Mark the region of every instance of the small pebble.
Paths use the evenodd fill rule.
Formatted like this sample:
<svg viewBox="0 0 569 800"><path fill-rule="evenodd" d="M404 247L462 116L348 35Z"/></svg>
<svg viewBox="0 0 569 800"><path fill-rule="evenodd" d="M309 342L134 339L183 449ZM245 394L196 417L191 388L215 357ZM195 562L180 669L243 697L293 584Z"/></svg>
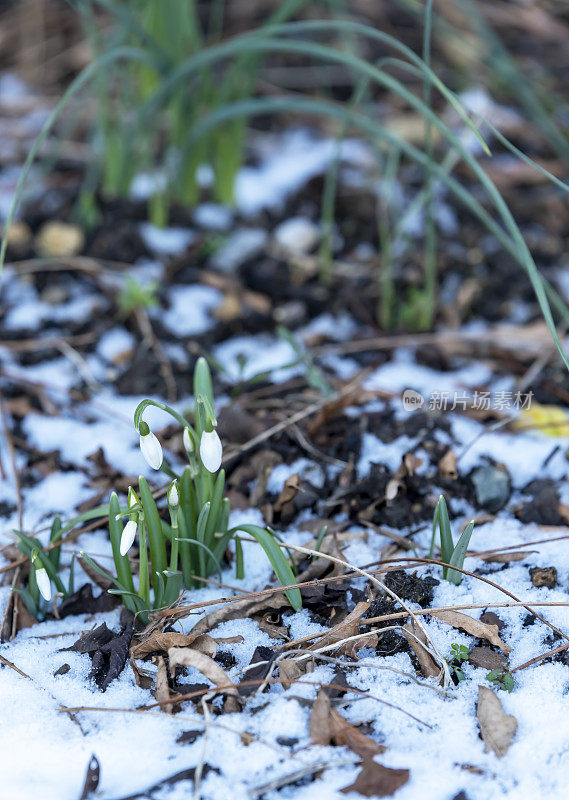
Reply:
<svg viewBox="0 0 569 800"><path fill-rule="evenodd" d="M541 568L539 567L530 568L529 570L533 586L537 588L544 587L551 589L557 585L557 571L554 566Z"/></svg>

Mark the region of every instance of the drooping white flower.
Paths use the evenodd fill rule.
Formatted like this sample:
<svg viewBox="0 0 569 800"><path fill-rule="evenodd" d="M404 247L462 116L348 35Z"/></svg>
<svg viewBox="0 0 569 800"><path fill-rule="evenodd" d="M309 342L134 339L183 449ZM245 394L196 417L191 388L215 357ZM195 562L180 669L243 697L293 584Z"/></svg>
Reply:
<svg viewBox="0 0 569 800"><path fill-rule="evenodd" d="M200 455L202 463L209 472L214 473L220 468L222 459L222 444L216 431L203 431L200 443Z"/></svg>
<svg viewBox="0 0 569 800"><path fill-rule="evenodd" d="M156 470L160 469L163 459L163 454L161 444L155 435L150 431L144 435L140 434L140 446L143 456L150 467Z"/></svg>
<svg viewBox="0 0 569 800"><path fill-rule="evenodd" d="M192 439L188 428L184 428L183 435L183 445L185 449L188 456L194 452L194 448Z"/></svg>
<svg viewBox="0 0 569 800"><path fill-rule="evenodd" d="M137 530L137 522L133 520L129 520L123 530L120 543L120 552L121 556L125 555L131 547L135 538Z"/></svg>
<svg viewBox="0 0 569 800"><path fill-rule="evenodd" d="M41 594L43 598L47 601L51 600L52 596L51 586L51 582L47 572L44 567L40 567L36 569L36 579L37 585Z"/></svg>

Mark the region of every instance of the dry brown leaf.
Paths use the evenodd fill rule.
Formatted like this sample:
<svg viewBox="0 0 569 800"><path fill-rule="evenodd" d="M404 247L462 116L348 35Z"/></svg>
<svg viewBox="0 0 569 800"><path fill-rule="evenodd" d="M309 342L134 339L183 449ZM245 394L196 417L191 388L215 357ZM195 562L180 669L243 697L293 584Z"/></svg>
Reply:
<svg viewBox="0 0 569 800"><path fill-rule="evenodd" d="M309 650L315 650L341 642L350 637L358 634L362 616L370 606L370 601L359 602L351 613L341 622L334 627L315 643L307 648ZM338 652L349 656L354 657L358 650L364 647L375 647L378 641L376 633L371 633L356 640L347 642L343 645L339 645Z"/></svg>
<svg viewBox="0 0 569 800"><path fill-rule="evenodd" d="M217 646L215 640L207 634L195 635L187 635L175 632L170 632L164 633L156 631L146 638L134 645L131 649L132 656L137 659L142 659L155 652L167 652L171 648L191 647L212 657L216 656L217 650Z"/></svg>
<svg viewBox="0 0 569 800"><path fill-rule="evenodd" d="M360 731L341 716L335 709L330 710L330 717L332 736L334 743L339 746L347 746L363 759L370 758L377 754L385 752L385 747L380 745L371 738Z"/></svg>
<svg viewBox="0 0 569 800"><path fill-rule="evenodd" d="M326 745L333 743L338 746L345 746L365 760L385 751L385 747L379 744L352 725L335 710L331 708L330 700L324 689L320 689L313 705L309 726L311 740L315 744Z"/></svg>
<svg viewBox="0 0 569 800"><path fill-rule="evenodd" d="M171 696L168 681L167 671L164 658L161 656L157 656L154 660L158 667L156 677L155 699L162 704L160 709L169 714L173 714L173 704L165 701L169 701Z"/></svg>
<svg viewBox="0 0 569 800"><path fill-rule="evenodd" d="M449 449L439 461L437 467L439 475L444 478L454 480L458 477L457 463L457 459L456 455L452 449Z"/></svg>
<svg viewBox="0 0 569 800"><path fill-rule="evenodd" d="M278 662L279 672L279 678L282 685L285 690L290 688L291 684L303 674L303 671L297 662L293 659L283 659Z"/></svg>
<svg viewBox="0 0 569 800"><path fill-rule="evenodd" d="M427 643L427 639L423 630L419 627L413 618L407 625L403 627L402 631L410 646L418 659L422 672L425 677L437 677L440 672L440 668L435 660L428 651L425 646Z"/></svg>
<svg viewBox="0 0 569 800"><path fill-rule="evenodd" d="M175 670L177 666L187 666L194 667L219 688L222 686L224 691L233 701L227 710L237 710L239 706L237 701L238 691L225 671L211 658L207 655L191 648L179 648L173 647L168 650L169 666L171 675L175 676Z"/></svg>
<svg viewBox="0 0 569 800"><path fill-rule="evenodd" d="M365 797L384 797L391 796L400 788L408 782L411 772L407 769L392 769L376 763L373 759L368 758L363 761L362 768L354 783L341 789L342 793L356 792Z"/></svg>
<svg viewBox="0 0 569 800"><path fill-rule="evenodd" d="M231 619L249 617L267 609L276 609L291 606L285 594L280 592L263 597L247 598L231 603L227 603L213 611L197 622L191 630L190 635L196 635L208 632L219 625L221 623Z"/></svg>
<svg viewBox="0 0 569 800"><path fill-rule="evenodd" d="M330 701L325 691L320 689L313 705L309 723L309 731L311 740L313 744L322 745L327 745L331 742L332 736L332 727L330 717Z"/></svg>
<svg viewBox="0 0 569 800"><path fill-rule="evenodd" d="M461 629L478 638L485 639L498 648L507 656L511 651L511 648L499 638L498 625L493 625L482 622L460 612L454 611L433 611L432 616L458 629Z"/></svg>
<svg viewBox="0 0 569 800"><path fill-rule="evenodd" d="M506 714L497 695L487 687L480 685L478 698L477 715L486 751L492 750L499 758L503 757L507 751L517 730L517 721L514 716Z"/></svg>
<svg viewBox="0 0 569 800"><path fill-rule="evenodd" d="M285 505L292 502L301 489L301 480L299 475L296 473L286 479L284 486L278 498L273 506L273 510L277 512L281 511Z"/></svg>
<svg viewBox="0 0 569 800"><path fill-rule="evenodd" d="M522 561L530 555L538 551L511 551L509 552L490 554L486 556L479 556L480 559L488 563L506 563Z"/></svg>

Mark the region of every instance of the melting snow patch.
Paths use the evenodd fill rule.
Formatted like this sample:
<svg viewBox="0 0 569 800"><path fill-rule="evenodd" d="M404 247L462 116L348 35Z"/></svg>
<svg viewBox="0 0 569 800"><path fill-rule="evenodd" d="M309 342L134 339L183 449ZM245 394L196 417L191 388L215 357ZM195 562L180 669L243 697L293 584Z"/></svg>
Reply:
<svg viewBox="0 0 569 800"><path fill-rule="evenodd" d="M170 228L162 229L150 223L142 223L139 229L144 242L148 248L158 254L165 255L174 255L183 252L195 239L195 233L191 230L180 228Z"/></svg>
<svg viewBox="0 0 569 800"><path fill-rule="evenodd" d="M223 246L213 255L211 262L213 267L223 272L228 273L233 272L242 264L255 257L263 251L269 235L263 229L255 228L244 228L237 231L231 235Z"/></svg>
<svg viewBox="0 0 569 800"><path fill-rule="evenodd" d="M213 325L210 312L220 304L223 296L219 291L210 287L198 285L190 285L188 286L176 286L169 290L168 295L170 307L166 312L160 312L154 311L153 315L159 314L162 321L168 329L178 337L185 337L202 333Z"/></svg>
<svg viewBox="0 0 569 800"><path fill-rule="evenodd" d="M259 167L243 167L237 177L235 189L236 202L239 209L245 216L252 216L266 208L273 209L281 207L288 196L295 192L316 175L322 174L330 163L339 155L341 160L360 164L369 162L369 150L362 142L348 139L343 141L339 148L336 140L328 139L316 139L303 131L296 131L278 139L278 149L273 149Z"/></svg>

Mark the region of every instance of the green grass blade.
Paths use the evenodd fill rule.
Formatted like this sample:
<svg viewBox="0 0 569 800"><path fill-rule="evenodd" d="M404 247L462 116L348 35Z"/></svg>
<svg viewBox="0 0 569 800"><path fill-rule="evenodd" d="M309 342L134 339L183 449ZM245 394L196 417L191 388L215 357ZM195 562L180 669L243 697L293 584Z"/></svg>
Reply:
<svg viewBox="0 0 569 800"><path fill-rule="evenodd" d="M471 521L466 527L460 537L448 562L452 565L461 568L463 567L465 556L474 528L474 521ZM457 585L462 581L462 574L456 570L448 569L447 574L447 580Z"/></svg>
<svg viewBox="0 0 569 800"><path fill-rule="evenodd" d="M234 533L240 531L250 534L261 546L264 550L272 566L276 576L282 586L295 584L296 580L291 568L281 550L270 533L259 526L247 523L234 527L231 532ZM293 608L297 611L302 607L302 600L299 588L294 588L286 591L286 594Z"/></svg>
<svg viewBox="0 0 569 800"><path fill-rule="evenodd" d="M117 578L121 586L132 592L134 589L131 567L127 555L121 555L120 550L120 544L123 531L123 525L120 516L120 507L117 495L114 491L110 497L109 510L109 535L111 543Z"/></svg>
<svg viewBox="0 0 569 800"><path fill-rule="evenodd" d="M142 475L139 479L140 496L144 514L144 519L148 535L148 540L150 555L152 582L156 594L158 588L158 595L155 600L158 608L162 600L159 589L156 585L155 578L167 569L167 561L165 543L164 537L162 531L161 522L157 507L147 482Z"/></svg>

